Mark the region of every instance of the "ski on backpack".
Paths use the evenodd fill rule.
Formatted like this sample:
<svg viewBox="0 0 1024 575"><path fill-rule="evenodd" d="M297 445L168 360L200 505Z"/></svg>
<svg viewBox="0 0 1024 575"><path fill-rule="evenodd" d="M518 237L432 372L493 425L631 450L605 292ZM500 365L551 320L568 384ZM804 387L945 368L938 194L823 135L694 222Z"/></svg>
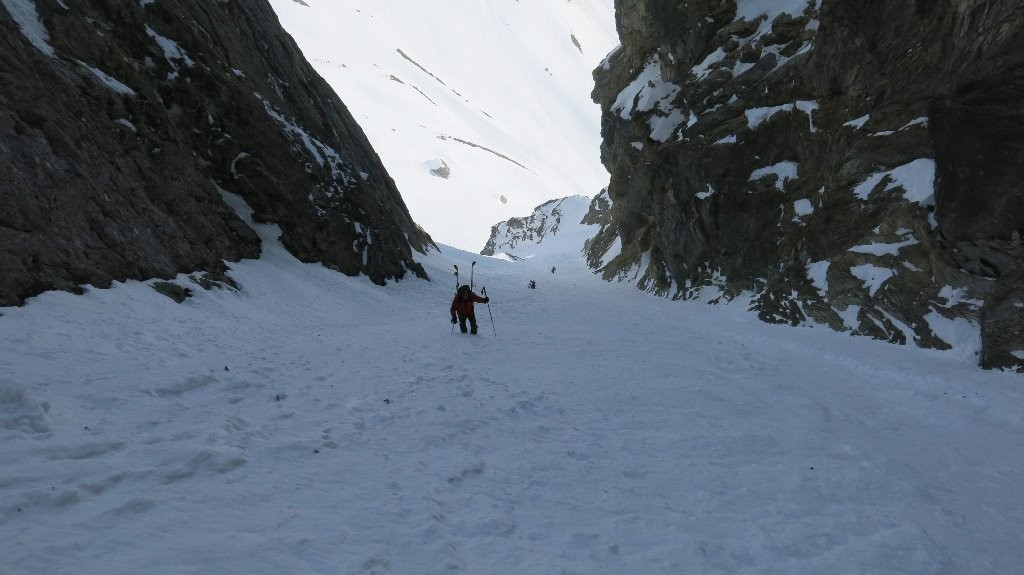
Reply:
<svg viewBox="0 0 1024 575"><path fill-rule="evenodd" d="M458 292L459 284L459 272L457 264L454 267L454 271L456 287L456 293ZM455 320L453 317L452 324L452 332L454 334Z"/></svg>

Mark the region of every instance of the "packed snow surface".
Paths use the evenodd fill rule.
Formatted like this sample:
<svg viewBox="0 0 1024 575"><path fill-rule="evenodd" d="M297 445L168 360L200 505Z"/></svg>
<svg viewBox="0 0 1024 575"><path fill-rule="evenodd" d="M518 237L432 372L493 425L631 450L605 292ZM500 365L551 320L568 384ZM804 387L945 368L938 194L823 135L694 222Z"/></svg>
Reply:
<svg viewBox="0 0 1024 575"><path fill-rule="evenodd" d="M1014 573L1024 561L1024 382L1019 375L980 371L972 355L896 346L816 328L763 325L742 304L718 307L655 298L624 284L605 284L584 267L576 243L546 240L516 263L445 247L422 260L433 281L410 279L380 287L293 259L276 241L273 226L260 226L266 245L261 259L230 264L241 291L199 289L181 305L138 282L76 295L50 292L0 313L0 542L5 574L80 573L473 573ZM448 323L455 266L492 300L476 306L480 335L462 335Z"/></svg>

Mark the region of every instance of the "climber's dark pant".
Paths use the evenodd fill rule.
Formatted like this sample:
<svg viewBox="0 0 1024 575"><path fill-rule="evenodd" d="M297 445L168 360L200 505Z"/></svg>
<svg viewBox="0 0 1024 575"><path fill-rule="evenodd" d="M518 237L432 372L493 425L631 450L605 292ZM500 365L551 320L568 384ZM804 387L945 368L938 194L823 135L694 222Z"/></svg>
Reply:
<svg viewBox="0 0 1024 575"><path fill-rule="evenodd" d="M458 317L460 328L461 333L467 333L467 328L466 324L468 319L470 326L470 334L477 334L477 323L475 318L475 314L468 315L464 315L459 312Z"/></svg>

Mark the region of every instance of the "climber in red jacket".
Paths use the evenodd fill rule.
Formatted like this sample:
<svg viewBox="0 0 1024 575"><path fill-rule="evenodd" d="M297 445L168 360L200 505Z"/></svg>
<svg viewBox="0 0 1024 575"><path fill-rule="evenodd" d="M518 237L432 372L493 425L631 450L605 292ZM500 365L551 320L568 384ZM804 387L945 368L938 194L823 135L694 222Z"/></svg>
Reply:
<svg viewBox="0 0 1024 575"><path fill-rule="evenodd" d="M477 323L475 317L474 306L474 302L481 303L489 303L489 297L482 297L474 293L468 285L463 285L459 287L450 307L451 319L451 324L459 323L461 332L466 334L467 330L466 322L469 321L471 334L477 334Z"/></svg>

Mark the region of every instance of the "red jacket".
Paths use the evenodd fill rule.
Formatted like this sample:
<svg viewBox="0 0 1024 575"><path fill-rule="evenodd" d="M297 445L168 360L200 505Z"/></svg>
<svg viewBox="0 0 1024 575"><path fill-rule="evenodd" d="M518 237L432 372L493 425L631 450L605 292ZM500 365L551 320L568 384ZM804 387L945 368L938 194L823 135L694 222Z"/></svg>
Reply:
<svg viewBox="0 0 1024 575"><path fill-rule="evenodd" d="M489 303L489 298L481 297L469 290L467 298L461 299L459 294L457 293L453 300L450 309L451 316L458 314L464 316L475 316L473 303Z"/></svg>

